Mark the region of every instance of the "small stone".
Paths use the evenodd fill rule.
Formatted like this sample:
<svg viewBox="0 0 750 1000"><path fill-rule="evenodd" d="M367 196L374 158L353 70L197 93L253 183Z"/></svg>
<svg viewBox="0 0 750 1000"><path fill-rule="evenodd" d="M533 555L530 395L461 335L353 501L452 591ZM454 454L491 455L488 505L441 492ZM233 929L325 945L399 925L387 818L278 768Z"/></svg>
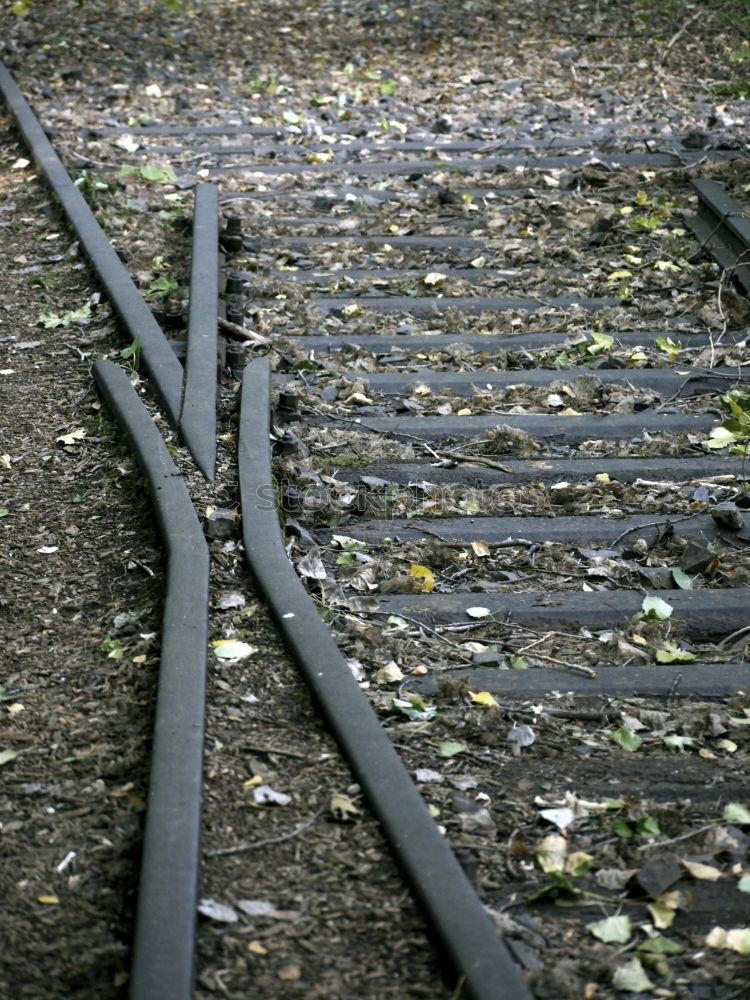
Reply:
<svg viewBox="0 0 750 1000"><path fill-rule="evenodd" d="M236 529L236 521L232 511L224 509L214 509L206 517L204 524L205 528L205 532L208 538L224 540L234 536Z"/></svg>
<svg viewBox="0 0 750 1000"><path fill-rule="evenodd" d="M741 531L744 525L743 517L734 503L726 502L717 505L712 508L710 512L713 519L718 526L727 530L734 531Z"/></svg>
<svg viewBox="0 0 750 1000"><path fill-rule="evenodd" d="M675 585L671 569L666 567L644 567L638 567L638 574L654 589L662 590L673 588Z"/></svg>
<svg viewBox="0 0 750 1000"><path fill-rule="evenodd" d="M704 546L693 541L689 541L682 553L679 560L679 566L689 575L694 575L705 571L711 564L714 560L714 554Z"/></svg>
<svg viewBox="0 0 750 1000"><path fill-rule="evenodd" d="M643 891L652 898L656 898L672 886L684 873L676 854L662 854L652 856L635 876L635 880Z"/></svg>
<svg viewBox="0 0 750 1000"><path fill-rule="evenodd" d="M472 655L472 661L474 665L483 667L492 666L499 666L502 661L502 655L496 650L487 650L482 652L474 652Z"/></svg>

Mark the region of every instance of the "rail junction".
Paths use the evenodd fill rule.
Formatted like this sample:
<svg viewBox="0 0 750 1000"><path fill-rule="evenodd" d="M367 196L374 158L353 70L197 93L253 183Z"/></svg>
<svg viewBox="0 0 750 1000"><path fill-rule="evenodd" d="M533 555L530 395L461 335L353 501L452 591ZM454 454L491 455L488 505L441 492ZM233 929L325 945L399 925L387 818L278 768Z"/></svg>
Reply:
<svg viewBox="0 0 750 1000"><path fill-rule="evenodd" d="M730 762L746 718L750 508L746 469L750 419L747 327L726 316L718 332L693 311L678 274L699 259L722 305L747 294L750 222L719 180L747 149L687 145L618 128L561 128L542 143L519 128L506 142L488 140L479 121L457 133L444 124L380 128L381 109L342 122L332 115L307 122L278 105L282 125L91 125L86 133L44 128L4 66L0 88L24 142L55 195L141 363L141 378L106 359L94 362L91 375L144 472L166 551L167 567L152 764L130 985L131 1000L184 1000L193 995L200 872L204 695L212 651L238 641L234 633L210 646L211 559L240 522L243 556L427 919L459 995L488 1000L551 997L540 957L547 925L569 925L576 904L587 924L628 916L625 938L602 928L604 944L631 942L627 967L642 996L744 997L748 964L739 950L725 952L733 974L699 992L684 970L665 974L665 955L697 952L697 939L748 921L742 886L747 780ZM189 303L175 297L153 311L127 270L128 251L107 239L84 195L81 170L112 181L156 162L178 191L191 192L190 235L176 234ZM540 829L497 840L495 810L514 810L515 786L534 786L551 767L563 782L569 768L587 782L561 797L557 781L536 796ZM450 768L457 821L446 826L433 794L446 776L416 762L415 744L433 728L432 752ZM232 484L238 509L198 511L194 498L196 478ZM576 723L578 742L560 743L555 758L535 757L536 730L560 719ZM593 854L575 850L577 829L600 825L595 842L614 841L598 877ZM669 837L672 803L689 796L698 804L699 826ZM179 469L158 428L168 425L183 445ZM672 233L657 256L641 242L664 225ZM592 969L588 997L615 996ZM667 316L658 296L688 303ZM638 303L654 324L631 323Z"/></svg>

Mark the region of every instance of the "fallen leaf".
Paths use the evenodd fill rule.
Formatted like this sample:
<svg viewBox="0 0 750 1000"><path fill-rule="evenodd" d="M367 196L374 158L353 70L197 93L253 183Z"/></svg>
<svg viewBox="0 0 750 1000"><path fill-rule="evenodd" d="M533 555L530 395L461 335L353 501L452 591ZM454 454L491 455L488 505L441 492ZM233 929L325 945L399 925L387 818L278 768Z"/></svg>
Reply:
<svg viewBox="0 0 750 1000"><path fill-rule="evenodd" d="M540 811L540 816L548 822L556 826L559 830L563 830L568 826L573 823L576 817L572 809L568 807L560 807L558 808L544 809Z"/></svg>
<svg viewBox="0 0 750 1000"><path fill-rule="evenodd" d="M229 923L237 922L239 918L237 912L231 906L209 898L205 898L200 900L198 907L198 912L203 916L207 918L218 922Z"/></svg>
<svg viewBox="0 0 750 1000"><path fill-rule="evenodd" d="M418 580L420 587L422 593L429 593L433 591L435 587L435 578L433 572L427 567L417 564L412 564L410 568L410 576Z"/></svg>
<svg viewBox="0 0 750 1000"><path fill-rule="evenodd" d="M67 434L56 437L56 442L64 445L71 446L81 442L86 436L86 431L82 429L77 429Z"/></svg>
<svg viewBox="0 0 750 1000"><path fill-rule="evenodd" d="M395 662L391 660L382 667L373 675L373 679L378 683L393 683L403 680L404 674Z"/></svg>
<svg viewBox="0 0 750 1000"><path fill-rule="evenodd" d="M690 861L681 859L680 863L693 877L700 880L713 881L720 879L722 875L721 871L714 867L703 863Z"/></svg>
<svg viewBox="0 0 750 1000"><path fill-rule="evenodd" d="M335 792L331 795L329 807L332 817L339 822L350 822L357 816L361 815L361 811L349 796L343 793Z"/></svg>
<svg viewBox="0 0 750 1000"><path fill-rule="evenodd" d="M536 736L533 729L527 725L514 723L506 735L506 740L521 748L532 745L535 742Z"/></svg>
<svg viewBox="0 0 750 1000"><path fill-rule="evenodd" d="M634 957L631 961L615 970L612 977L613 986L619 990L636 993L652 989L653 985L649 979L638 958Z"/></svg>
<svg viewBox="0 0 750 1000"><path fill-rule="evenodd" d="M707 946L717 948L732 950L745 955L750 954L750 928L741 928L726 930L716 925L707 936L705 942Z"/></svg>
<svg viewBox="0 0 750 1000"><path fill-rule="evenodd" d="M750 811L746 806L741 803L736 802L732 802L727 804L723 812L723 818L726 822L737 823L744 825L750 824Z"/></svg>
<svg viewBox="0 0 750 1000"><path fill-rule="evenodd" d="M270 785L264 784L256 786L253 790L253 801L259 805L286 806L291 804L292 800L291 796L273 789Z"/></svg>
<svg viewBox="0 0 750 1000"><path fill-rule="evenodd" d="M37 901L42 904L53 905L59 904L60 900L56 895L42 895L37 897Z"/></svg>
<svg viewBox="0 0 750 1000"><path fill-rule="evenodd" d="M624 943L629 940L632 930L632 925L630 917L626 915L612 916L587 924L586 928L593 936L606 943Z"/></svg>
<svg viewBox="0 0 750 1000"><path fill-rule="evenodd" d="M439 742L437 748L440 755L444 757L452 757L464 752L468 749L465 744L455 741L448 741Z"/></svg>
<svg viewBox="0 0 750 1000"><path fill-rule="evenodd" d="M257 652L257 648L253 647L249 644L238 640L218 640L211 643L213 645L215 654L219 659L236 660L243 659Z"/></svg>
<svg viewBox="0 0 750 1000"><path fill-rule="evenodd" d="M474 553L478 557L487 557L491 555L491 551L488 545L485 541L479 540L471 542L471 547Z"/></svg>
<svg viewBox="0 0 750 1000"><path fill-rule="evenodd" d="M489 609L482 607L473 607L466 609L466 614L471 617L477 619L486 617L491 615L491 611Z"/></svg>
<svg viewBox="0 0 750 1000"><path fill-rule="evenodd" d="M0 766L13 761L19 756L19 752L12 750L5 750L0 752Z"/></svg>
<svg viewBox="0 0 750 1000"><path fill-rule="evenodd" d="M634 753L642 744L643 740L639 737L630 729L624 726L609 734L611 741L617 744L624 749Z"/></svg>
<svg viewBox="0 0 750 1000"><path fill-rule="evenodd" d="M482 691L471 695L471 700L473 703L488 707L493 707L498 705L498 703L492 694L486 691Z"/></svg>
<svg viewBox="0 0 750 1000"><path fill-rule="evenodd" d="M536 854L537 862L545 873L558 872L564 872L568 844L567 839L559 834L550 834L542 840L537 849Z"/></svg>

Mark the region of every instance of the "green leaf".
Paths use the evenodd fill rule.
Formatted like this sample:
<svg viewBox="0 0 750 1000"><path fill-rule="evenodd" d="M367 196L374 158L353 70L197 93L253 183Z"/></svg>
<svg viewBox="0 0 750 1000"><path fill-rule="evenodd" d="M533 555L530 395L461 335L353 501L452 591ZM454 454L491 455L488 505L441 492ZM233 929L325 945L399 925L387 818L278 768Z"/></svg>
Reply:
<svg viewBox="0 0 750 1000"><path fill-rule="evenodd" d="M146 165L141 167L139 171L140 175L143 179L153 183L173 183L177 179L175 174L171 167L160 168L156 166Z"/></svg>
<svg viewBox="0 0 750 1000"><path fill-rule="evenodd" d="M465 744L455 741L443 741L438 744L438 751L442 757L452 757L464 752L468 749Z"/></svg>
<svg viewBox="0 0 750 1000"><path fill-rule="evenodd" d="M634 830L627 820L621 818L617 818L612 822L611 827L613 833L617 836L623 839L632 839L635 835Z"/></svg>
<svg viewBox="0 0 750 1000"><path fill-rule="evenodd" d="M407 700L396 698L393 699L389 710L391 713L404 715L409 719L413 721L427 721L436 717L438 710L434 705L426 705L424 701L418 697Z"/></svg>
<svg viewBox="0 0 750 1000"><path fill-rule="evenodd" d="M660 835L661 831L657 820L653 817L649 816L641 817L636 820L636 832L639 834L645 834Z"/></svg>
<svg viewBox="0 0 750 1000"><path fill-rule="evenodd" d="M517 670L523 670L528 669L528 662L523 656L515 654L511 657L510 662L511 668Z"/></svg>
<svg viewBox="0 0 750 1000"><path fill-rule="evenodd" d="M621 916L612 916L586 925L586 929L594 936L605 943L624 943L628 941L631 935L632 926L630 917L623 915Z"/></svg>
<svg viewBox="0 0 750 1000"><path fill-rule="evenodd" d="M0 507L0 518L7 516L11 513L9 509L4 507Z"/></svg>
<svg viewBox="0 0 750 1000"><path fill-rule="evenodd" d="M584 346L584 351L590 355L596 355L600 353L611 349L614 343L614 336L595 331L590 334L592 343Z"/></svg>
<svg viewBox="0 0 750 1000"><path fill-rule="evenodd" d="M695 654L681 648L676 643L665 641L663 648L657 650L655 654L656 661L660 663L687 662L691 661L695 659Z"/></svg>
<svg viewBox="0 0 750 1000"><path fill-rule="evenodd" d="M634 753L642 744L643 740L639 737L629 728L623 726L610 734L610 740L624 749Z"/></svg>
<svg viewBox="0 0 750 1000"><path fill-rule="evenodd" d="M693 587L691 578L689 576L685 571L678 567L674 567L671 572L674 581L679 588L687 590Z"/></svg>
<svg viewBox="0 0 750 1000"><path fill-rule="evenodd" d="M365 542L346 535L332 534L332 540L342 549L348 551L352 551L365 548L366 544Z"/></svg>
<svg viewBox="0 0 750 1000"><path fill-rule="evenodd" d="M742 892L750 894L750 874L744 874L739 880L737 884L737 889Z"/></svg>
<svg viewBox="0 0 750 1000"><path fill-rule="evenodd" d="M674 941L664 937L659 934L657 934L638 945L638 950L644 952L655 954L680 954L685 950L683 946Z"/></svg>
<svg viewBox="0 0 750 1000"><path fill-rule="evenodd" d="M0 752L0 766L13 761L19 756L19 752L12 750L5 750Z"/></svg>
<svg viewBox="0 0 750 1000"><path fill-rule="evenodd" d="M615 970L612 977L613 986L619 990L636 993L650 990L653 985L644 970L639 959L635 956L631 961Z"/></svg>
<svg viewBox="0 0 750 1000"><path fill-rule="evenodd" d="M352 553L343 553L337 557L336 561L336 565L350 565L356 563L356 556Z"/></svg>
<svg viewBox="0 0 750 1000"><path fill-rule="evenodd" d="M150 282L150 291L154 291L165 297L176 294L179 290L180 286L177 280L170 276L163 275Z"/></svg>
<svg viewBox="0 0 750 1000"><path fill-rule="evenodd" d="M744 804L737 802L732 802L727 804L723 812L722 817L726 822L734 823L738 823L742 825L750 825L750 811Z"/></svg>
<svg viewBox="0 0 750 1000"><path fill-rule="evenodd" d="M553 901L559 905L571 905L577 903L582 895L581 890L577 889L562 872L552 871L548 873L552 883L543 887L526 899L528 903L544 900Z"/></svg>
<svg viewBox="0 0 750 1000"><path fill-rule="evenodd" d="M672 606L662 599L656 596L647 596L643 599L642 606L642 610L637 617L652 621L660 621L668 619L671 615L673 610Z"/></svg>
<svg viewBox="0 0 750 1000"><path fill-rule="evenodd" d="M683 752L686 746L694 745L695 741L693 738L686 736L674 735L670 735L662 738L664 745L672 751Z"/></svg>

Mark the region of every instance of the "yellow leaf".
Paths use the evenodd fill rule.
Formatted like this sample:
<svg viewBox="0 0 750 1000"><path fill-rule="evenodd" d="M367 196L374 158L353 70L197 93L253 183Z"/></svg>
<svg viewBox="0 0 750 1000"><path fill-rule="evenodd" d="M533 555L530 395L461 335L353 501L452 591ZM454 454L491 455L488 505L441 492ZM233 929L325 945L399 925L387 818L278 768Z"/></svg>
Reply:
<svg viewBox="0 0 750 1000"><path fill-rule="evenodd" d="M580 415L580 412L570 407L568 407L559 411L559 415L571 416L576 415Z"/></svg>
<svg viewBox="0 0 750 1000"><path fill-rule="evenodd" d="M0 467L9 470L11 469L11 456L8 454L2 454L0 457Z"/></svg>
<svg viewBox="0 0 750 1000"><path fill-rule="evenodd" d="M629 271L624 269L614 271L607 277L610 282L632 277L632 273Z"/></svg>
<svg viewBox="0 0 750 1000"><path fill-rule="evenodd" d="M467 416L472 414L472 413L471 409L467 408L463 408L459 410L458 410L456 414L456 415L463 416Z"/></svg>
<svg viewBox="0 0 750 1000"><path fill-rule="evenodd" d="M252 778L247 780L243 784L243 788L251 788L260 785L264 784L264 779L257 775Z"/></svg>
<svg viewBox="0 0 750 1000"><path fill-rule="evenodd" d="M630 360L635 361L647 361L647 355L643 352L635 352L630 356Z"/></svg>
<svg viewBox="0 0 750 1000"><path fill-rule="evenodd" d="M145 654L141 654L132 658L132 662L136 664L140 664L145 663L147 658Z"/></svg>
<svg viewBox="0 0 750 1000"><path fill-rule="evenodd" d="M640 645L647 646L648 642L644 637L638 634L634 634L630 636L630 641L636 643Z"/></svg>
<svg viewBox="0 0 750 1000"><path fill-rule="evenodd" d="M7 711L11 714L16 714L24 711L24 705L20 703L13 703L7 706Z"/></svg>
<svg viewBox="0 0 750 1000"><path fill-rule="evenodd" d="M42 895L37 898L38 903L53 905L59 904L60 901L58 897L54 895Z"/></svg>
<svg viewBox="0 0 750 1000"><path fill-rule="evenodd" d="M260 955L264 955L268 954L268 950L257 940L253 940L248 943L248 950L254 954Z"/></svg>
<svg viewBox="0 0 750 1000"><path fill-rule="evenodd" d="M474 553L478 557L485 557L490 556L491 553L488 545L485 541L479 540L471 542L471 547Z"/></svg>
<svg viewBox="0 0 750 1000"><path fill-rule="evenodd" d="M595 476L596 480L602 483L607 484L611 482L610 476L606 473L600 473Z"/></svg>
<svg viewBox="0 0 750 1000"><path fill-rule="evenodd" d="M700 748L698 751L698 755L704 759L715 760L717 759L716 755L709 750L705 748Z"/></svg>
<svg viewBox="0 0 750 1000"><path fill-rule="evenodd" d="M489 707L497 706L497 702L490 692L482 691L471 695L471 699L473 703Z"/></svg>
<svg viewBox="0 0 750 1000"><path fill-rule="evenodd" d="M675 911L658 901L647 905L655 927L659 929L666 929L671 926L675 918Z"/></svg>
<svg viewBox="0 0 750 1000"><path fill-rule="evenodd" d="M435 586L435 578L433 572L427 567L417 564L412 564L410 570L410 576L421 579L420 590L424 593L429 593L433 591Z"/></svg>

